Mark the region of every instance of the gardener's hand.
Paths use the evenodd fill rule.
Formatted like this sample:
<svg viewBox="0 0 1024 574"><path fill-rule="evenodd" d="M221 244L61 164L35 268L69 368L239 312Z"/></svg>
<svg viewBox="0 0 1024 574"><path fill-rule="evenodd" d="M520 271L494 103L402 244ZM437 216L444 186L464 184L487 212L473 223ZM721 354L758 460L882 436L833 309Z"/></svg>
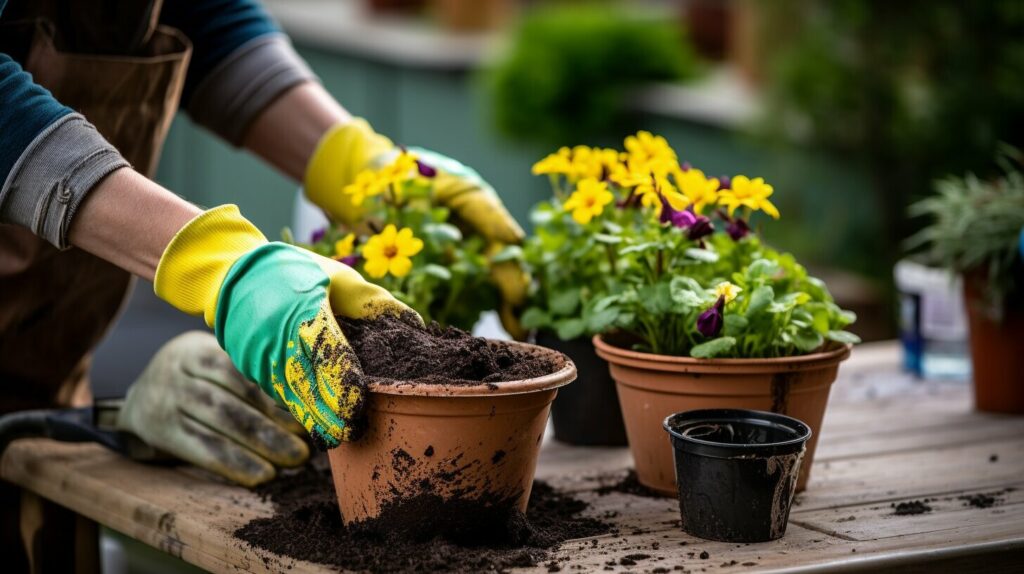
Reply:
<svg viewBox="0 0 1024 574"><path fill-rule="evenodd" d="M238 370L275 400L287 407L319 446L332 447L343 441L355 439L360 432L366 391L358 361L334 317L372 318L387 314L418 321L420 317L382 288L367 282L353 268L288 244L270 242L230 204L206 211L185 225L169 244L161 258L154 281L156 294L184 312L203 315Z"/></svg>
<svg viewBox="0 0 1024 574"><path fill-rule="evenodd" d="M305 179L305 190L309 199L325 210L331 218L350 224L362 221L363 213L342 190L364 169L382 167L394 158L397 150L391 141L375 132L364 120L356 119L332 129L323 137L309 163ZM496 253L502 246L522 242L523 230L509 213L491 186L484 181L476 171L452 159L430 151L416 148L409 150L419 157L423 170L434 170L434 198L436 203L450 208L457 220L474 233L484 238ZM528 279L516 262L495 264L492 274L503 300L501 312L503 322L513 337L522 333L513 311L524 302Z"/></svg>
<svg viewBox="0 0 1024 574"><path fill-rule="evenodd" d="M242 485L251 487L272 479L278 467L295 467L306 461L309 455L308 446L294 433L303 431L295 420L244 378L233 366L213 335L198 330L177 336L163 346L129 390L117 422L118 428L131 432L155 447Z"/></svg>

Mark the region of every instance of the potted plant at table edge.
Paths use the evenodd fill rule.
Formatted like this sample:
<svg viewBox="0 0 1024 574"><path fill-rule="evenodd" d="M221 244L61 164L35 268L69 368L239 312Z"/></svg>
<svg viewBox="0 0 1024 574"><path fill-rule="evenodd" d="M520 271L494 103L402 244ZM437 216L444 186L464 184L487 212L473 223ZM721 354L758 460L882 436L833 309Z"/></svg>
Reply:
<svg viewBox="0 0 1024 574"><path fill-rule="evenodd" d="M743 408L781 412L805 421L814 432L797 488L805 487L829 392L840 363L859 339L843 329L856 318L836 305L822 281L809 276L792 255L778 252L762 242L749 226L750 217L759 210L775 218L780 214L768 198L774 190L759 177L708 178L702 171L680 162L664 138L641 132L626 139L624 152L565 147L536 164L534 172L551 176L557 194L549 209L571 213L581 232L611 253L599 288L579 310L588 330L598 333L593 339L598 355L608 361L616 384L638 478L644 485L667 494L675 492L671 448L662 431L662 420L671 413L700 408Z"/></svg>
<svg viewBox="0 0 1024 574"><path fill-rule="evenodd" d="M912 205L909 212L914 217L930 217L933 221L907 242L910 250L924 248L930 264L943 266L963 276L965 305L967 311L976 409L987 411L1019 414L1024 413L1024 387L1019 374L1024 371L1024 355L1021 344L1024 339L1024 267L1020 250L1021 233L1024 228L1024 174L1021 169L1023 157L1020 151L1006 148L997 159L1004 173L991 181L984 181L972 174L940 180L935 185L935 194Z"/></svg>
<svg viewBox="0 0 1024 574"><path fill-rule="evenodd" d="M470 330L483 311L496 308L498 297L489 272L491 263L519 256L519 247L507 248L489 257L483 240L475 236L464 237L459 228L450 222L450 210L432 203L432 179L436 170L421 162L414 153L402 150L391 163L379 169L368 169L358 174L356 180L342 190L366 213L362 223L354 226L332 221L325 229L315 232L309 243L296 243L327 257L333 258L353 267L369 281L387 289L397 298L419 313L426 320ZM287 229L285 240L296 244Z"/></svg>

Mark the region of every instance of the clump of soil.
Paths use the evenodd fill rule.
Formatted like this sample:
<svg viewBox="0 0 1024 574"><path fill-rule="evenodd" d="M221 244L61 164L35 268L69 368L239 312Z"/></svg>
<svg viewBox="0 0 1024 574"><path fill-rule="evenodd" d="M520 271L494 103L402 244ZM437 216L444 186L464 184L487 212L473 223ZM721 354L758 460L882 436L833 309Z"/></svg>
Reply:
<svg viewBox="0 0 1024 574"><path fill-rule="evenodd" d="M964 501L964 506L968 506L976 508L985 509L1000 505L1004 503L1003 495L1013 491L1013 487L993 492L959 496L958 500Z"/></svg>
<svg viewBox="0 0 1024 574"><path fill-rule="evenodd" d="M501 515L475 517L485 521L472 530L450 530L446 536L418 539L387 529L390 521L385 510L375 525L366 523L353 528L346 528L341 519L330 471L323 456L312 463L257 488L257 493L273 504L276 513L272 517L255 519L236 531L235 536L254 546L286 557L316 562L348 570L394 573L415 572L500 572L511 568L535 566L550 559L550 550L566 540L595 536L611 531L611 526L599 520L580 516L589 504L556 491L544 482L535 482L526 516L514 511ZM474 507L469 512L479 512L481 507Z"/></svg>
<svg viewBox="0 0 1024 574"><path fill-rule="evenodd" d="M443 327L434 322L422 329L406 319L386 316L371 320L360 320L338 317L339 324L360 361L364 375L376 382L391 382L437 384L463 384L497 383L532 378L552 373L562 366L546 354L532 352L499 343L492 343L454 327Z"/></svg>
<svg viewBox="0 0 1024 574"><path fill-rule="evenodd" d="M925 500L912 500L914 501L901 502L897 504L892 504L891 506L894 510L892 514L898 516L918 515L930 512L932 511L932 507L927 504Z"/></svg>
<svg viewBox="0 0 1024 574"><path fill-rule="evenodd" d="M600 495L606 495L612 493L621 493L650 498L671 498L671 497L649 488L641 484L638 480L637 475L634 469L630 469L625 477L617 483L607 486L600 487L595 491Z"/></svg>

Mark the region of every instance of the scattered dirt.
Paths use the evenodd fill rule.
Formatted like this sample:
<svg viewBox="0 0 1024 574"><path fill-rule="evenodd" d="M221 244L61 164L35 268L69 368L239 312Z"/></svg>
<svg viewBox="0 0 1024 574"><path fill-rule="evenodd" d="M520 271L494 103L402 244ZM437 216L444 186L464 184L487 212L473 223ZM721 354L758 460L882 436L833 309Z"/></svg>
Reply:
<svg viewBox="0 0 1024 574"><path fill-rule="evenodd" d="M559 368L549 355L529 352L499 343L492 343L453 327L443 327L434 322L423 329L405 319L387 316L372 320L356 320L338 317L339 323L360 361L364 373L372 382L469 385L504 382L532 378L552 373Z"/></svg>
<svg viewBox="0 0 1024 574"><path fill-rule="evenodd" d="M316 562L348 570L392 573L415 572L500 572L516 567L536 566L550 559L550 550L567 540L595 536L609 532L612 528L601 520L579 516L590 505L568 495L557 492L545 483L535 481L526 517L515 511L501 515L493 510L501 505L492 506L487 513L477 515L479 522L474 529L449 528L444 536L437 535L429 539L416 539L390 527L395 521L386 511L373 523L364 523L355 528L346 528L342 522L329 469L325 457L317 457L312 463L257 488L257 493L274 505L275 513L272 517L253 520L235 532L236 537L256 547L291 558ZM465 510L479 513L483 508L479 506ZM549 571L556 566L558 562L547 562Z"/></svg>
<svg viewBox="0 0 1024 574"><path fill-rule="evenodd" d="M896 516L907 516L924 514L933 511L932 507L927 504L928 500L917 500L890 504L890 507L894 509L892 514Z"/></svg>
<svg viewBox="0 0 1024 574"><path fill-rule="evenodd" d="M965 506L983 509L991 508L995 506L1001 506L1004 502L1003 495L1014 490L1011 488L1001 490L987 493L978 493L970 495L957 496L957 500L963 501Z"/></svg>
<svg viewBox="0 0 1024 574"><path fill-rule="evenodd" d="M635 470L630 469L625 477L620 481L612 485L599 487L596 491L599 495L607 495L613 493L621 493L650 498L670 499L670 497L647 487L639 483Z"/></svg>

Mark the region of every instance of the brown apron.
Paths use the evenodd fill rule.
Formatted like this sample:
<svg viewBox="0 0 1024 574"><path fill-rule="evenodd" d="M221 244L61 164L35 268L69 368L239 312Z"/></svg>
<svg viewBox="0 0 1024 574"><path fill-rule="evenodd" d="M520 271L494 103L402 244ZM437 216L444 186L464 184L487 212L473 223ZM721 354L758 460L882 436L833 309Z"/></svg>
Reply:
<svg viewBox="0 0 1024 574"><path fill-rule="evenodd" d="M179 102L191 49L189 41L179 31L156 24L162 0L15 0L4 14L0 30L0 50L24 63L24 68L62 103L84 115L140 173L153 176L161 148ZM100 342L116 316L134 281L128 273L79 249L59 250L22 227L0 224L0 414L23 409L79 405L91 401L87 380L91 350ZM7 492L1 501L5 514L0 550L5 557L11 556L9 519L11 501Z"/></svg>

